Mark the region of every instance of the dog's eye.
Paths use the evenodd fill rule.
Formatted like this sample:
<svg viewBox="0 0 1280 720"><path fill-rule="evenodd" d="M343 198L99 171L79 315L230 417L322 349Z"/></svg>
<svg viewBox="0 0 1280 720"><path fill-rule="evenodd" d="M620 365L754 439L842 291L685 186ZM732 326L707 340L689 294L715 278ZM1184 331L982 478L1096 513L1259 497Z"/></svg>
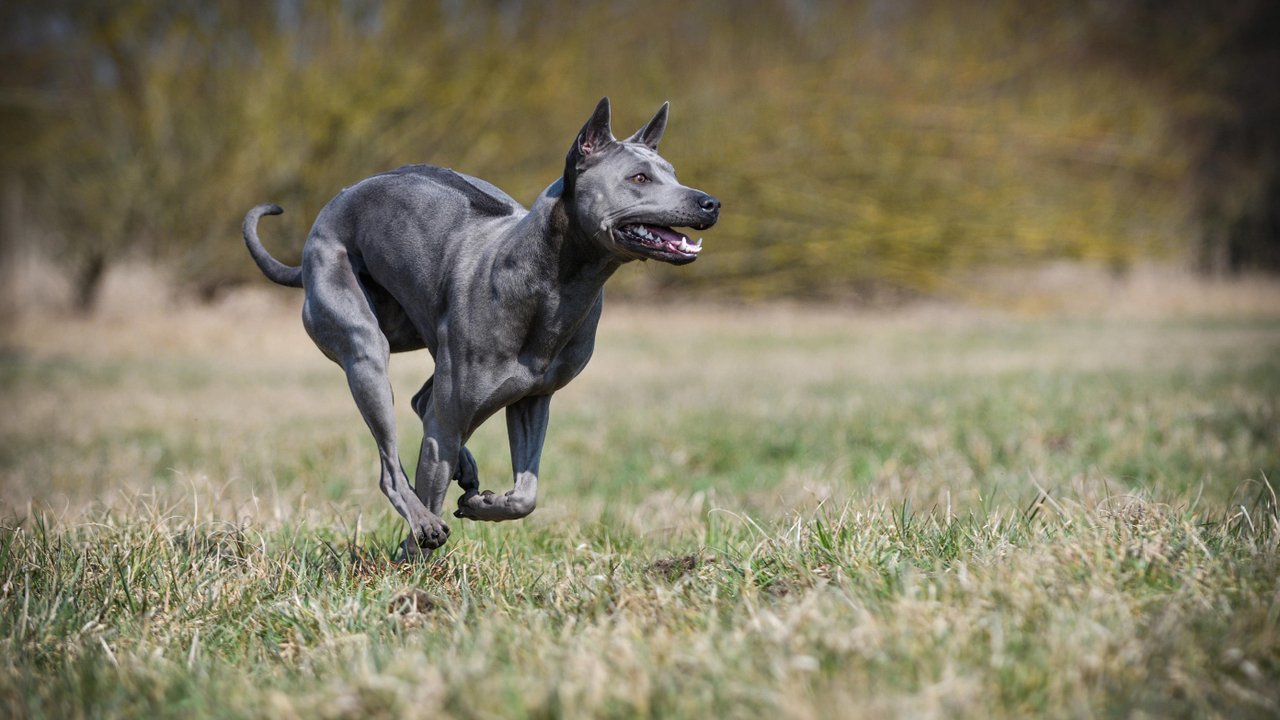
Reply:
<svg viewBox="0 0 1280 720"><path fill-rule="evenodd" d="M634 175L629 180L638 184L642 184L650 182L650 178L646 175L642 173Z"/></svg>

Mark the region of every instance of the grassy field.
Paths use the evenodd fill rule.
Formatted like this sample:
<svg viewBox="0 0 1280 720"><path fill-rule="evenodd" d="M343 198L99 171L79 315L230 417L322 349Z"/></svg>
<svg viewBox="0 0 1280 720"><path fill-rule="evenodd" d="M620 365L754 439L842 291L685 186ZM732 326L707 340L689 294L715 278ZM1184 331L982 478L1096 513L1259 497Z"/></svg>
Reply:
<svg viewBox="0 0 1280 720"><path fill-rule="evenodd" d="M90 321L26 311L6 321L0 376L0 717L981 717L1276 716L1280 709L1280 523L1269 479L1280 473L1280 291L1274 286L1147 285L1073 289L1081 297L1040 314L928 306L883 313L791 307L703 308L694 303L608 308L594 364L554 400L538 511L524 522L485 526L454 520L451 542L429 565L396 566L390 560L404 527L376 488L376 454L337 369L322 358L299 328L296 297L242 293L210 309L125 297ZM486 488L510 484L500 418L471 441ZM392 361L402 405L431 369L427 356ZM401 408L402 453L412 469L420 431Z"/></svg>

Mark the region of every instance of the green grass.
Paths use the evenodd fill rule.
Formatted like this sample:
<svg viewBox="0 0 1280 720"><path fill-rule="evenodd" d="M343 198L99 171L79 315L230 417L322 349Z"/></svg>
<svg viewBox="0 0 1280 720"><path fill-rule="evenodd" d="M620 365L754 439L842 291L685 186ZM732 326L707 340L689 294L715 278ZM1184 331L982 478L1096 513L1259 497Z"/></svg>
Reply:
<svg viewBox="0 0 1280 720"><path fill-rule="evenodd" d="M833 310L708 311L680 320L658 308L610 308L593 366L554 400L538 512L524 522L485 526L454 520L451 542L429 565L395 566L389 560L405 529L375 487L376 455L337 371L306 343L293 312L267 302L252 313L189 309L135 323L75 323L52 335L39 323L18 324L0 361L0 637L0 714L9 717L569 717L1274 716L1280 708L1280 519L1268 480L1280 470L1280 317L1155 316L1030 319L955 311L864 317ZM509 483L504 430L495 420L471 441L487 488ZM395 360L397 397L408 398L430 369L425 358ZM419 434L402 408L402 454L411 468Z"/></svg>

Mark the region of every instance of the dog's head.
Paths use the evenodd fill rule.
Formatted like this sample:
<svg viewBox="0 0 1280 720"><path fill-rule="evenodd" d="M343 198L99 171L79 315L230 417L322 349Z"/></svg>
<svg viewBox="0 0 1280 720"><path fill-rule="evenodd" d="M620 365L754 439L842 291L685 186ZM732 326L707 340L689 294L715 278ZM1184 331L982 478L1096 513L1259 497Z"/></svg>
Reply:
<svg viewBox="0 0 1280 720"><path fill-rule="evenodd" d="M664 103L652 120L628 139L620 141L613 137L610 127L610 106L608 98L603 98L578 135L566 158L564 189L572 218L585 233L608 252L622 260L653 259L681 266L696 260L701 249L701 239L694 241L674 228L707 229L718 220L720 201L706 193L680 184L671 165L656 151L667 122L668 104Z"/></svg>

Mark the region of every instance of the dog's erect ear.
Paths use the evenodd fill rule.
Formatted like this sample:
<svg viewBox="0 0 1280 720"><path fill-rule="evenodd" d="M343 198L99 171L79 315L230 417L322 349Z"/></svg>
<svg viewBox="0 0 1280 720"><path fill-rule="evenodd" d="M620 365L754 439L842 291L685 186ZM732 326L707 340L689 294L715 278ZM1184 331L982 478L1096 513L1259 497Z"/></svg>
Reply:
<svg viewBox="0 0 1280 720"><path fill-rule="evenodd" d="M594 153L598 152L607 145L616 141L612 134L610 127L610 104L607 96L600 100L591 117L586 123L578 135L570 154L579 162Z"/></svg>
<svg viewBox="0 0 1280 720"><path fill-rule="evenodd" d="M643 144L656 151L663 135L667 122L669 106L669 102L664 102L653 118L642 128L629 138L626 142L634 142Z"/></svg>
<svg viewBox="0 0 1280 720"><path fill-rule="evenodd" d="M577 139L577 150L581 155L586 156L598 150L608 143L615 141L610 128L610 103L607 95L599 101L591 117L583 127Z"/></svg>

